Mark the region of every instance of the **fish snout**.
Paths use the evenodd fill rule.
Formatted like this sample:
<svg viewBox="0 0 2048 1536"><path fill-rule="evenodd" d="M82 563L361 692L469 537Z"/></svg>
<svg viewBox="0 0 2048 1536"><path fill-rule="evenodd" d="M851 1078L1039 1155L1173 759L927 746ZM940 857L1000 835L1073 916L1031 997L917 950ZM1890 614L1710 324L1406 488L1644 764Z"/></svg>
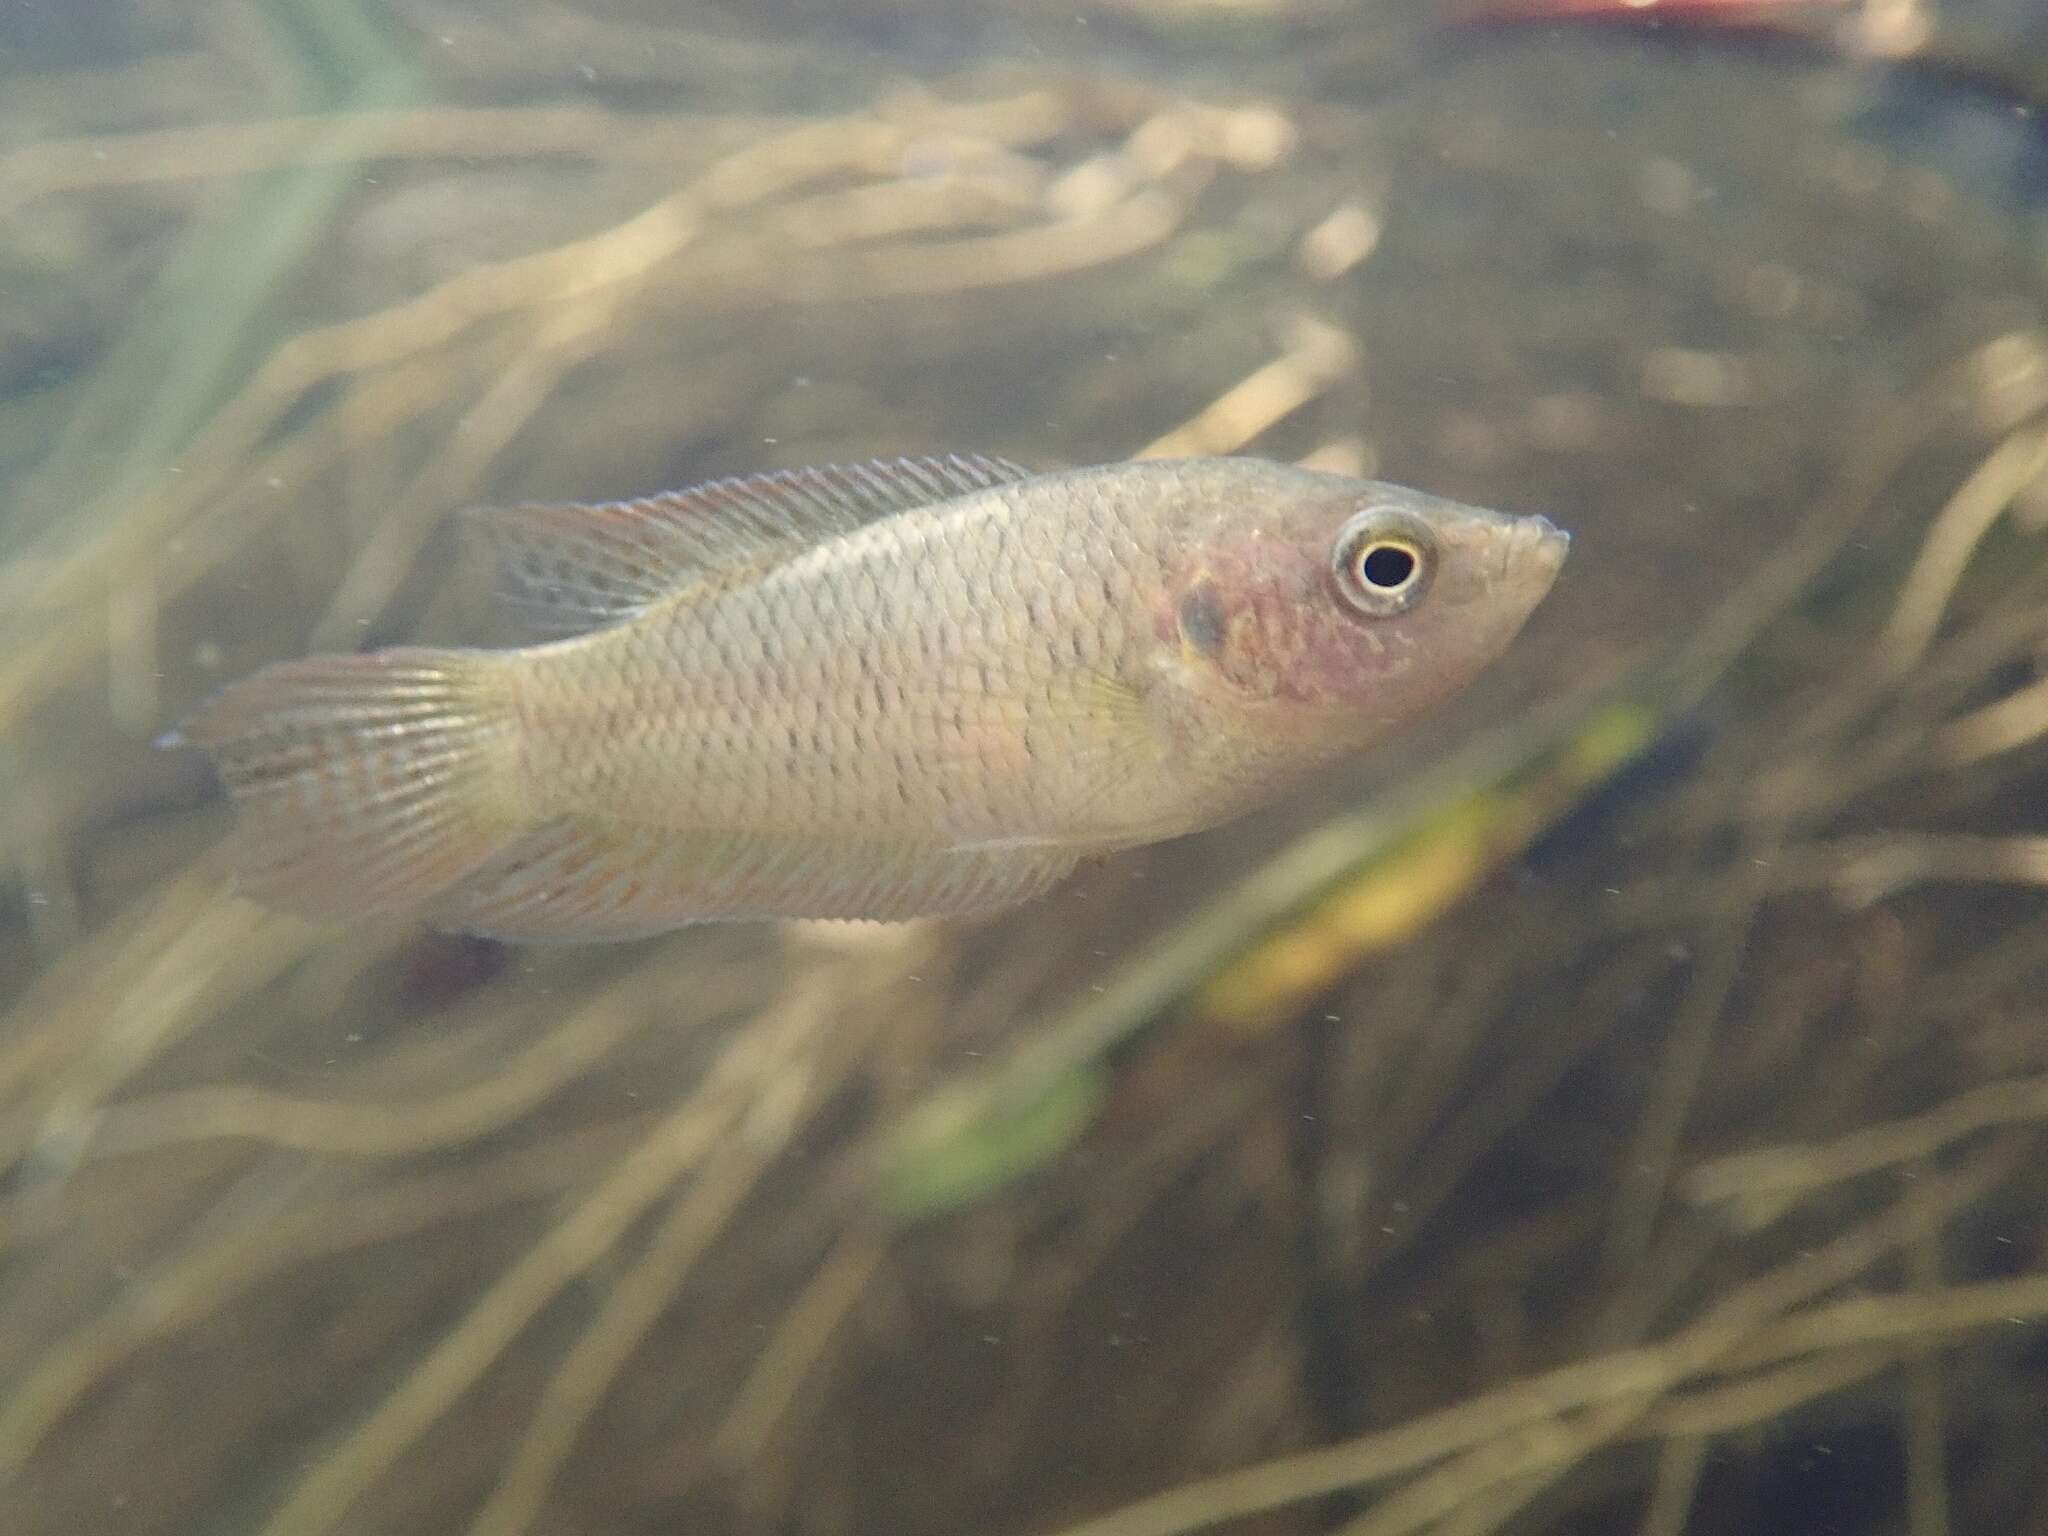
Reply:
<svg viewBox="0 0 2048 1536"><path fill-rule="evenodd" d="M1519 518L1508 542L1505 572L1540 579L1546 588L1559 572L1569 551L1571 535L1544 516L1530 515Z"/></svg>

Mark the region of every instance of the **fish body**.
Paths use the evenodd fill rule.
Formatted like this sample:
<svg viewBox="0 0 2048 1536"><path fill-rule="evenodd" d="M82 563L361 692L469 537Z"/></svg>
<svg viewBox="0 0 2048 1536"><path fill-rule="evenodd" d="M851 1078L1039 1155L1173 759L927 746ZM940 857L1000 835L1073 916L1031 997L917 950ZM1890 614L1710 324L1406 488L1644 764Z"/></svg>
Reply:
<svg viewBox="0 0 2048 1536"><path fill-rule="evenodd" d="M478 512L470 524L496 550L505 599L535 627L562 637L507 651L403 649L284 663L224 691L184 729L213 753L240 806L244 885L270 902L326 915L405 910L452 929L523 939L621 939L706 920L778 916L897 918L987 911L1036 895L1083 857L1212 826L1390 731L1462 685L1504 648L1551 585L1568 542L1551 524L1462 506L1403 488L1241 458L1142 462L1033 475L996 459L954 458L788 472L625 503Z"/></svg>

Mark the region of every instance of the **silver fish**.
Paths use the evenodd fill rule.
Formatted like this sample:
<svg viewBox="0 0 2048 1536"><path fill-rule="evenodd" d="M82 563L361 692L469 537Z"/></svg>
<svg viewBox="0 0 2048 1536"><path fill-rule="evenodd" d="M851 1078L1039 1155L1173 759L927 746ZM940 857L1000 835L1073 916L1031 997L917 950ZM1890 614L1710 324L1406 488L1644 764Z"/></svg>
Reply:
<svg viewBox="0 0 2048 1536"><path fill-rule="evenodd" d="M315 915L408 912L444 928L523 940L620 939L710 920L792 916L893 919L990 911L1039 894L1085 857L1212 826L1387 734L1461 687L1505 648L1554 582L1569 538L1543 518L1506 516L1391 485L1239 458L1136 462L1036 475L994 458L954 457L787 471L623 503L524 507L473 514L470 525L497 553L504 598L550 640L507 651L408 648L280 663L224 690L183 729L212 753L239 807L243 885L260 899Z"/></svg>

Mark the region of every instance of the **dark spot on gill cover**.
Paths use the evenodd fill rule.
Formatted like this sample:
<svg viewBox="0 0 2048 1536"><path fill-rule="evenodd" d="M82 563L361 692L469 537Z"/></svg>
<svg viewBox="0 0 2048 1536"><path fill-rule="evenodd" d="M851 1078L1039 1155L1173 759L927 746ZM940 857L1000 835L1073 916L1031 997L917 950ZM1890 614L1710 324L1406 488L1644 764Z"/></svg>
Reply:
<svg viewBox="0 0 2048 1536"><path fill-rule="evenodd" d="M1181 633L1186 642L1204 655L1213 657L1221 651L1227 632L1227 617L1214 583L1205 578L1197 581L1182 598L1178 614Z"/></svg>

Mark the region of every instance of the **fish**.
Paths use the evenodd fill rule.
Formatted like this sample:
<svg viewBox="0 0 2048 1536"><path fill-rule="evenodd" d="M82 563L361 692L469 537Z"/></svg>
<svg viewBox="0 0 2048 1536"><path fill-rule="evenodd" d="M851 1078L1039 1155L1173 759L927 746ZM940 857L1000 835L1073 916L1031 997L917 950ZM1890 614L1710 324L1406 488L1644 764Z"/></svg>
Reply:
<svg viewBox="0 0 2048 1536"><path fill-rule="evenodd" d="M324 919L393 915L510 942L613 941L704 922L784 918L895 920L987 914L1034 898L1090 858L1219 825L1398 729L1462 687L1507 647L1558 576L1570 537L1543 517L1504 515L1399 486L1243 457L1149 460L1035 473L1000 458L954 455L785 470L628 501L470 510L463 520L496 566L498 594L528 643L501 649L404 647L278 662L222 689L172 735L208 751L234 802L238 889L266 904Z"/></svg>

